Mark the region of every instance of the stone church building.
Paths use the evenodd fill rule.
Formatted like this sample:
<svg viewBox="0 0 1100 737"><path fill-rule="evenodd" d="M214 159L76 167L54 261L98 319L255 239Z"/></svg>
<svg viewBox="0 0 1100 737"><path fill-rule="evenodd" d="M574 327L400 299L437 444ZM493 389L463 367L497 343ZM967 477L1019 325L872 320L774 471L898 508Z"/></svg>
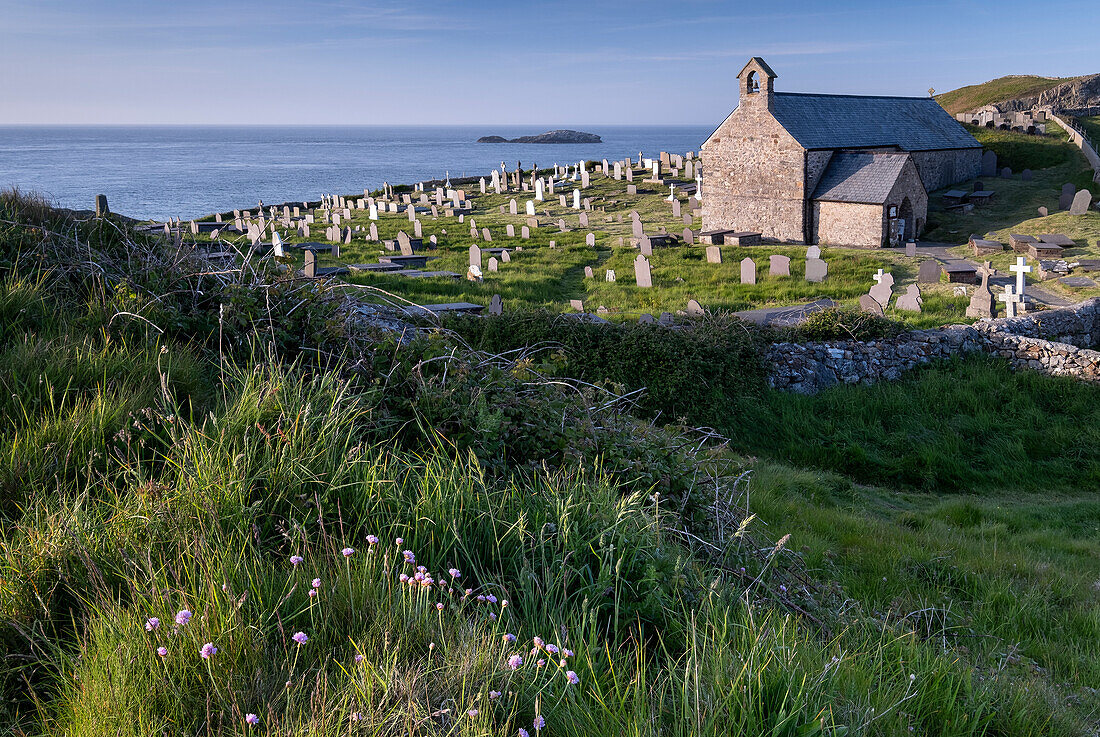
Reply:
<svg viewBox="0 0 1100 737"><path fill-rule="evenodd" d="M918 236L927 218L928 192L977 177L981 170L982 146L932 98L781 93L774 91L775 72L760 57L753 57L740 73L740 100L738 106L702 145L702 230L759 231L765 239L781 242L871 247L898 244Z"/></svg>

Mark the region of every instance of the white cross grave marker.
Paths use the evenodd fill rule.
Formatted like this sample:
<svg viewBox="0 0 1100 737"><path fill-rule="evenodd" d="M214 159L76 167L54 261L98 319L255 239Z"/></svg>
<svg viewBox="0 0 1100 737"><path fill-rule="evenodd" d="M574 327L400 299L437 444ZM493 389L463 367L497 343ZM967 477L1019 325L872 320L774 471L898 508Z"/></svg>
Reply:
<svg viewBox="0 0 1100 737"><path fill-rule="evenodd" d="M1009 267L1011 271L1016 273L1016 286L1015 293L1021 301L1025 292L1025 273L1032 273L1033 267L1027 264L1027 257L1019 256L1015 265Z"/></svg>
<svg viewBox="0 0 1100 737"><path fill-rule="evenodd" d="M1010 284L1004 286L1004 292L998 296L997 300L1005 303L1005 307L1006 317L1016 317L1016 307L1021 297L1013 292L1013 286Z"/></svg>
<svg viewBox="0 0 1100 737"><path fill-rule="evenodd" d="M877 283L881 283L884 276L884 271L880 268L877 273L872 276L873 280Z"/></svg>

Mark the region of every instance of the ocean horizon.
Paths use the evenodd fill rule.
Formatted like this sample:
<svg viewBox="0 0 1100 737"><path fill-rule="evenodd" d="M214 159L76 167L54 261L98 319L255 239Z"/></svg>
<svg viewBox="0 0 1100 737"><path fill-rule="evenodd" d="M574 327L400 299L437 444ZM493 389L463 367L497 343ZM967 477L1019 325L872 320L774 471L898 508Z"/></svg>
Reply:
<svg viewBox="0 0 1100 737"><path fill-rule="evenodd" d="M519 161L525 168L594 160L656 155L661 151L680 153L696 150L714 126L590 126L567 124L541 126L493 125L430 126L394 125L305 126L293 125L55 125L0 125L0 187L38 192L60 207L92 210L96 194L106 194L112 211L138 219L195 218L215 212L254 207L261 200L269 204L317 199L322 193L350 194L391 184L407 184L444 177L482 176L504 161L511 171ZM510 138L563 128L599 134L604 141L594 144L476 144L480 136L499 135Z"/></svg>

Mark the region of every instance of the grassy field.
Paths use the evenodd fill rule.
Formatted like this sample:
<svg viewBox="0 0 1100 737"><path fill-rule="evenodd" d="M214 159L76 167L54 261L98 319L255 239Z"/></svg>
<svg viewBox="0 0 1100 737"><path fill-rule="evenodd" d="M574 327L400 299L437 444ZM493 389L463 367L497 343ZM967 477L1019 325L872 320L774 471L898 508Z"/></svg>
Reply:
<svg viewBox="0 0 1100 737"><path fill-rule="evenodd" d="M991 104L1021 97L1033 96L1074 78L1054 78L1024 75L1014 75L999 78L982 84L972 85L936 95L936 100L951 114L969 111Z"/></svg>
<svg viewBox="0 0 1100 737"><path fill-rule="evenodd" d="M1086 735L1097 730L1100 629L1097 387L1010 371L999 361L977 360L928 367L894 384L797 397L768 392L755 368L729 369L722 392L706 397L729 441L691 429L691 415L654 423L591 382L574 382L566 357L558 374L539 374L530 355L496 358L467 351L441 331L401 347L391 338L357 342L343 332L324 290L270 273L228 285L193 269L164 244L122 238L116 223L74 223L32 202L0 198L0 549L0 714L10 734L234 734L593 735ZM723 324L693 330L637 332L687 355ZM714 362L677 361L674 377L685 386L714 386ZM607 366L656 350L626 341L605 344ZM95 268L82 269L72 253L95 254ZM726 338L748 351L742 329Z"/></svg>

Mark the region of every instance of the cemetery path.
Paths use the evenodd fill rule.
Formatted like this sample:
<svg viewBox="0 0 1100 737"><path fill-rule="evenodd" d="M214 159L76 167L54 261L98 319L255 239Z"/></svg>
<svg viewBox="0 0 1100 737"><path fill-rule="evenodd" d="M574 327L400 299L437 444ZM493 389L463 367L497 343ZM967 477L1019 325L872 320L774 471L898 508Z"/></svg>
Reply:
<svg viewBox="0 0 1100 737"><path fill-rule="evenodd" d="M980 265L968 259L960 258L949 253L948 249L956 247L956 244L936 243L929 243L916 246L917 253L931 256L941 263L964 261L976 267ZM1053 307L1062 307L1072 305L1073 301L1056 295L1034 284L1028 284L1026 290L1027 294L1041 304ZM1003 286L1015 282L1015 277L1011 275L1004 275L999 272L989 279L991 285Z"/></svg>

